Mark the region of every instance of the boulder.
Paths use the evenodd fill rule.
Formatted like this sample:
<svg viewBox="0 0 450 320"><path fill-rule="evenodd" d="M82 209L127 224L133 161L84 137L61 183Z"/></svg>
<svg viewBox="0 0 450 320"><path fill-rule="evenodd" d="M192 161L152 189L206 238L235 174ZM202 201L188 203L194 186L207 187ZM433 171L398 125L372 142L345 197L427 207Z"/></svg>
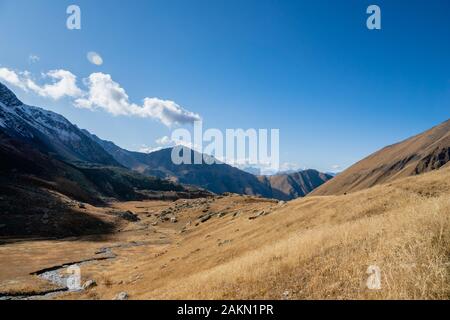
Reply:
<svg viewBox="0 0 450 320"><path fill-rule="evenodd" d="M200 219L200 222L203 223L209 220L212 216L213 215L207 215L203 217Z"/></svg>
<svg viewBox="0 0 450 320"><path fill-rule="evenodd" d="M115 300L128 300L129 297L127 293L125 292L120 292L119 295L118 293L114 299Z"/></svg>
<svg viewBox="0 0 450 320"><path fill-rule="evenodd" d="M123 219L132 222L136 222L140 220L140 219L137 215L130 211L125 211L127 212L122 212L118 215Z"/></svg>
<svg viewBox="0 0 450 320"><path fill-rule="evenodd" d="M83 290L86 290L96 286L97 285L95 281L93 280L89 280L85 282L82 287Z"/></svg>

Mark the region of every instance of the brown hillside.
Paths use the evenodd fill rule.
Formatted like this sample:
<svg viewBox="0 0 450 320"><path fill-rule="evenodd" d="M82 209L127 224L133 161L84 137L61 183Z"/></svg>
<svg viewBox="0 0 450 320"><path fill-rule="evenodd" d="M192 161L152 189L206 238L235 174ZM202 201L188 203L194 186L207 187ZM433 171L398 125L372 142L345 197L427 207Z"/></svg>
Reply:
<svg viewBox="0 0 450 320"><path fill-rule="evenodd" d="M384 148L357 163L336 177L312 192L311 195L330 195L347 193L371 187L378 184L392 181L401 177L411 176L438 169L444 166L449 166L450 156L450 120L449 120L425 132L410 138L404 141Z"/></svg>
<svg viewBox="0 0 450 320"><path fill-rule="evenodd" d="M334 177L330 175L313 170L307 170L291 173L286 173L269 176L259 176L258 179L262 182L270 187L272 191L272 197L281 200L290 200L305 196L313 190L320 186Z"/></svg>

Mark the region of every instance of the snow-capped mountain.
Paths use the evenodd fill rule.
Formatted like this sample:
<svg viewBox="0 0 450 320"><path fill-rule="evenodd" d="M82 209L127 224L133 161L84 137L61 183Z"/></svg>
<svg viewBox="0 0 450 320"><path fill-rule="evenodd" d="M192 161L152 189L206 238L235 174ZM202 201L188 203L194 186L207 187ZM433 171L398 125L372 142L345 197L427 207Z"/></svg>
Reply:
<svg viewBox="0 0 450 320"><path fill-rule="evenodd" d="M99 145L89 137L81 130L59 114L36 107L23 104L7 87L0 83L0 130L2 130L10 136L32 144L38 146L41 150L55 155L67 161L74 162L83 162L96 163L106 165L120 166L116 160L111 156Z"/></svg>

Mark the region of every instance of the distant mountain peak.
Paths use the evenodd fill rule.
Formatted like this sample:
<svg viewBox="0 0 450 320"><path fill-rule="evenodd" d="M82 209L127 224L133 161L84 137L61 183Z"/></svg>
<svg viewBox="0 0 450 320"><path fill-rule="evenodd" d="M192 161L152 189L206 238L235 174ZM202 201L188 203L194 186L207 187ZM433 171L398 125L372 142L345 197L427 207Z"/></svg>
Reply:
<svg viewBox="0 0 450 320"><path fill-rule="evenodd" d="M12 91L3 84L0 81L0 103L4 104L5 106L12 107L23 105L23 104Z"/></svg>
<svg viewBox="0 0 450 320"><path fill-rule="evenodd" d="M186 164L176 165L171 161L172 147L156 151L149 154L129 151L121 148L110 142L102 140L92 134L91 137L116 159L119 163L128 168L147 175L171 180L190 185L195 185L218 194L229 192L241 194L256 195L283 200L288 200L303 196L333 177L311 169L294 173L289 175L285 174L273 176L264 176L256 175L221 162L210 165L205 163L198 165L190 165ZM188 152L192 153L191 158L198 152L188 148Z"/></svg>

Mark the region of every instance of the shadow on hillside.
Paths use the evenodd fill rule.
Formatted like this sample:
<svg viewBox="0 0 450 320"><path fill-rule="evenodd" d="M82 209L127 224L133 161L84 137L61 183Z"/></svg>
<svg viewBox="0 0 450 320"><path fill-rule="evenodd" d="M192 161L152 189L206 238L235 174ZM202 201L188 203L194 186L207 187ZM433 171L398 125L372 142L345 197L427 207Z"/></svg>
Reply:
<svg viewBox="0 0 450 320"><path fill-rule="evenodd" d="M7 242L9 243L29 239L59 239L73 237L91 236L89 241L101 241L105 239L117 229L113 219L104 219L90 213L80 211L76 206L63 201L54 194L45 189L30 186L16 185L4 185L0 187L0 244Z"/></svg>

